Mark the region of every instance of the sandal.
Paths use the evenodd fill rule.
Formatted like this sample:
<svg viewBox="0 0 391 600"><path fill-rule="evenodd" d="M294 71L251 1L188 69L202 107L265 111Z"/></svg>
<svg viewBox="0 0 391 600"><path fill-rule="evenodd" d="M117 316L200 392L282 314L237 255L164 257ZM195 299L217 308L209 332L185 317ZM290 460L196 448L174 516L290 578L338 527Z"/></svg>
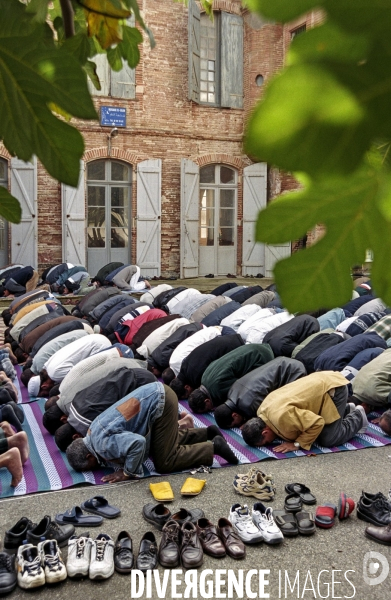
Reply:
<svg viewBox="0 0 391 600"><path fill-rule="evenodd" d="M332 527L335 523L335 517L337 512L337 508L334 504L326 503L325 504L317 507L315 515L315 523L318 527L327 529Z"/></svg>
<svg viewBox="0 0 391 600"><path fill-rule="evenodd" d="M297 522L299 533L303 535L312 535L316 531L313 513L304 511L294 514Z"/></svg>
<svg viewBox="0 0 391 600"><path fill-rule="evenodd" d="M94 514L99 515L108 519L115 518L121 515L121 510L109 504L107 500L102 496L96 496L81 504L81 508L87 512Z"/></svg>
<svg viewBox="0 0 391 600"><path fill-rule="evenodd" d="M315 496L311 493L310 489L304 485L299 483L286 484L285 489L288 494L292 494L293 493L298 495L301 499L304 504L311 505L316 504L316 500Z"/></svg>
<svg viewBox="0 0 391 600"><path fill-rule="evenodd" d="M283 510L273 510L273 514L274 520L277 525L285 537L292 537L297 536L299 532L297 522L294 515L295 514L287 513Z"/></svg>
<svg viewBox="0 0 391 600"><path fill-rule="evenodd" d="M296 494L292 493L287 496L286 495L284 506L285 510L290 513L294 513L298 512L302 510L302 501L300 497Z"/></svg>
<svg viewBox="0 0 391 600"><path fill-rule="evenodd" d="M55 520L58 524L62 525L71 524L75 526L86 527L99 527L103 522L103 518L99 516L84 515L83 512L79 506L76 506L63 513L60 513L55 516Z"/></svg>
<svg viewBox="0 0 391 600"><path fill-rule="evenodd" d="M343 520L348 518L353 511L356 505L354 500L352 498L348 498L344 492L341 492L340 495L338 505L338 516L339 520Z"/></svg>

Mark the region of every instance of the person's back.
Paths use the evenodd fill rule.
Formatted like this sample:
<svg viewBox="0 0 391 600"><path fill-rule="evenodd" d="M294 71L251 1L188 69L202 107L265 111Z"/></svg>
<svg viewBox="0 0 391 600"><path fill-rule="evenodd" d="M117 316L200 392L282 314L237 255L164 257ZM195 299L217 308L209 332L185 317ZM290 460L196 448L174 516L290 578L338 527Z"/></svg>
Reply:
<svg viewBox="0 0 391 600"><path fill-rule="evenodd" d="M63 380L67 373L82 360L101 351L111 347L111 342L106 338L99 334L92 334L74 341L57 351L47 362L44 366L51 380L55 382L59 382Z"/></svg>
<svg viewBox="0 0 391 600"><path fill-rule="evenodd" d="M391 348L383 352L359 370L353 382L353 395L359 400L364 403L374 407L384 407L389 408L391 396Z"/></svg>

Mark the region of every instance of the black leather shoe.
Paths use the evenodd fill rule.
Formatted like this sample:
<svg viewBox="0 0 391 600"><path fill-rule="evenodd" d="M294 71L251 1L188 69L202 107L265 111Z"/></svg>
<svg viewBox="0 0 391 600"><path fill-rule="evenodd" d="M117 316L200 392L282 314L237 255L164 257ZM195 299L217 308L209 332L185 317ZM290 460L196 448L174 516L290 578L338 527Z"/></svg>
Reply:
<svg viewBox="0 0 391 600"><path fill-rule="evenodd" d="M20 545L22 545L25 540L27 540L27 532L32 529L36 527L36 524L31 522L28 518L22 517L11 529L5 532L4 541L4 550L9 553L12 554L16 553Z"/></svg>
<svg viewBox="0 0 391 600"><path fill-rule="evenodd" d="M188 569L197 568L203 564L203 550L200 541L198 537L196 528L194 524L190 522L186 522L182 527L182 541L180 550L181 556L181 561L184 568Z"/></svg>
<svg viewBox="0 0 391 600"><path fill-rule="evenodd" d="M129 533L126 531L121 531L118 536L115 544L114 555L114 560L115 570L121 573L130 573L133 567L134 561L132 546L132 540Z"/></svg>
<svg viewBox="0 0 391 600"><path fill-rule="evenodd" d="M144 505L142 510L143 518L150 523L156 526L160 531L165 524L171 517L171 511L165 507L163 503L154 504L149 502L148 504Z"/></svg>
<svg viewBox="0 0 391 600"><path fill-rule="evenodd" d="M145 573L147 570L156 568L157 564L157 548L155 536L152 532L146 532L141 540L140 545L139 552L136 563L136 568L141 571Z"/></svg>
<svg viewBox="0 0 391 600"><path fill-rule="evenodd" d="M380 527L388 525L391 521L391 513L389 503L383 498L379 496L371 500L362 495L357 505L357 518L366 521Z"/></svg>
<svg viewBox="0 0 391 600"><path fill-rule="evenodd" d="M15 566L15 559L4 552L0 552L0 595L5 594L11 592L16 586L17 580L17 576Z"/></svg>
<svg viewBox="0 0 391 600"><path fill-rule="evenodd" d="M164 526L162 532L162 537L158 553L158 559L161 565L166 568L173 568L178 566L180 558L179 543L180 532L181 528L177 522L170 520Z"/></svg>
<svg viewBox="0 0 391 600"><path fill-rule="evenodd" d="M379 492L375 494L362 491L362 497L364 497L371 502L379 498L382 498L389 507L391 511L391 503L390 499L385 496L382 492Z"/></svg>
<svg viewBox="0 0 391 600"><path fill-rule="evenodd" d="M171 516L170 519L175 521L181 526L186 522L190 522L196 524L199 519L204 517L204 511L201 509L194 509L188 510L183 508L179 508L181 509L176 513Z"/></svg>
<svg viewBox="0 0 391 600"><path fill-rule="evenodd" d="M40 541L46 540L55 539L60 547L67 545L68 539L74 534L75 530L74 526L72 524L68 524L60 526L55 522L51 520L50 516L45 516L35 527L27 532L27 542L37 546Z"/></svg>

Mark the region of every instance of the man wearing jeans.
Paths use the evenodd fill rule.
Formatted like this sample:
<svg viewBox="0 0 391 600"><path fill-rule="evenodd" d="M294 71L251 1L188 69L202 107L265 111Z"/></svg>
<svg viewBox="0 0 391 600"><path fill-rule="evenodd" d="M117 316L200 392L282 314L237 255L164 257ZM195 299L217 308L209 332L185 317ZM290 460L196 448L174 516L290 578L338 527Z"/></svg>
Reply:
<svg viewBox="0 0 391 600"><path fill-rule="evenodd" d="M273 448L275 451L284 453L301 449L310 450L312 443L316 441L319 445L327 447L337 446L345 443L369 424L364 409L347 403L348 394L347 389L347 381L340 373L332 371L324 371L310 374L284 386L272 392L264 399L257 412L257 417L248 421L242 428L243 439L250 445L259 446L272 443L275 438L279 437L283 439L283 443Z"/></svg>
<svg viewBox="0 0 391 600"><path fill-rule="evenodd" d="M166 473L213 463L213 455L217 454L229 462L237 465L238 460L215 426L196 429L178 429L178 401L174 391L159 382L154 382L138 388L120 400L97 417L92 423L86 437L82 439L77 439L67 448L67 457L72 467L78 471L96 469L99 465L120 466L120 470L103 478L104 481L115 482L143 476L143 463L150 455L154 461L157 471Z"/></svg>

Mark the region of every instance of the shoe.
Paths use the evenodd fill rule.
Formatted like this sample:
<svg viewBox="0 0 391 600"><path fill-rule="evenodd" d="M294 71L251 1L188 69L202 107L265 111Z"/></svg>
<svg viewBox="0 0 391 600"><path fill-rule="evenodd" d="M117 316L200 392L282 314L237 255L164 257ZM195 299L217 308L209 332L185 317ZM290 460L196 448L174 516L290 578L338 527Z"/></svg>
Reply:
<svg viewBox="0 0 391 600"><path fill-rule="evenodd" d="M198 568L203 564L203 551L201 543L198 537L195 525L191 522L187 521L182 526L181 530L182 538L180 550L181 560L182 566L187 569Z"/></svg>
<svg viewBox="0 0 391 600"><path fill-rule="evenodd" d="M356 505L353 499L347 497L346 493L341 492L340 495L338 505L338 512L337 512L339 520L343 520L348 518L353 511Z"/></svg>
<svg viewBox="0 0 391 600"><path fill-rule="evenodd" d="M357 430L357 434L360 434L365 433L369 424L366 413L363 406L361 405L359 405L354 408L361 413L362 419L362 426L358 432Z"/></svg>
<svg viewBox="0 0 391 600"><path fill-rule="evenodd" d="M27 517L22 517L11 529L5 532L4 541L4 551L11 554L15 554L19 548L27 538L27 532L32 529L36 527L36 524L31 522Z"/></svg>
<svg viewBox="0 0 391 600"><path fill-rule="evenodd" d="M68 576L72 578L88 576L90 563L92 542L91 538L89 536L89 532L78 536L76 535L72 536L68 541L67 571Z"/></svg>
<svg viewBox="0 0 391 600"><path fill-rule="evenodd" d="M246 496L252 496L259 500L271 500L274 498L275 492L269 480L265 480L263 476L260 472L256 472L258 473L254 477L247 479L234 479L233 484L235 490L239 493Z"/></svg>
<svg viewBox="0 0 391 600"><path fill-rule="evenodd" d="M229 515L229 521L231 522L234 529L242 541L248 544L258 543L263 541L263 536L256 525L253 522L247 505L241 505L238 502L231 507Z"/></svg>
<svg viewBox="0 0 391 600"><path fill-rule="evenodd" d="M190 522L196 524L198 520L204 516L204 511L201 509L197 509L197 508L189 510L180 507L180 510L172 515L171 514L170 520L175 520L181 527L186 522Z"/></svg>
<svg viewBox="0 0 391 600"><path fill-rule="evenodd" d="M217 532L224 545L226 552L231 558L236 559L241 559L245 557L246 553L245 545L234 530L231 522L227 519L223 517L219 519L217 527Z"/></svg>
<svg viewBox="0 0 391 600"><path fill-rule="evenodd" d="M143 518L148 522L156 526L161 531L163 527L171 517L171 511L165 507L163 503L154 504L149 502L148 504L144 505L142 511Z"/></svg>
<svg viewBox="0 0 391 600"><path fill-rule="evenodd" d="M155 535L151 532L146 532L140 542L139 552L136 563L136 568L144 573L148 570L156 569L157 563L157 545Z"/></svg>
<svg viewBox="0 0 391 600"><path fill-rule="evenodd" d="M384 527L380 527L370 526L366 527L365 531L365 535L372 540L376 542L381 544L391 546L391 523Z"/></svg>
<svg viewBox="0 0 391 600"><path fill-rule="evenodd" d="M179 565L180 557L180 536L181 528L177 521L169 520L164 526L162 530L162 537L159 548L158 555L159 564L166 568L172 568Z"/></svg>
<svg viewBox="0 0 391 600"><path fill-rule="evenodd" d="M284 508L286 512L293 513L299 512L302 508L303 503L302 502L301 498L296 494L295 493L291 493L286 496L284 503Z"/></svg>
<svg viewBox="0 0 391 600"><path fill-rule="evenodd" d="M326 529L332 528L335 523L335 517L337 513L337 508L334 504L326 503L317 507L315 515L315 523L318 527Z"/></svg>
<svg viewBox="0 0 391 600"><path fill-rule="evenodd" d="M366 521L380 527L388 525L391 521L391 514L389 504L386 500L379 496L371 500L362 495L357 505L357 517L361 520Z"/></svg>
<svg viewBox="0 0 391 600"><path fill-rule="evenodd" d="M74 534L75 530L74 526L70 524L60 526L54 521L51 520L50 516L45 516L35 527L27 532L27 543L38 545L37 544L45 539L55 539L60 547L62 547L66 545L69 538Z"/></svg>
<svg viewBox="0 0 391 600"><path fill-rule="evenodd" d="M284 510L273 510L273 517L275 522L282 532L285 537L293 537L297 536L299 532L297 522L293 513L288 513Z"/></svg>
<svg viewBox="0 0 391 600"><path fill-rule="evenodd" d="M235 475L234 479L239 479L246 480L255 478L259 473L262 478L272 487L275 492L276 488L274 481L273 476L269 474L264 473L257 465L253 465L246 474L240 474L240 473Z"/></svg>
<svg viewBox="0 0 391 600"><path fill-rule="evenodd" d="M362 497L365 497L367 500L372 501L378 498L379 498L383 499L388 506L390 511L391 511L391 498L387 498L383 493L379 492L375 494L373 494L366 492L362 491Z"/></svg>
<svg viewBox="0 0 391 600"><path fill-rule="evenodd" d="M316 500L315 496L311 493L310 489L303 484L299 483L293 483L285 485L285 491L289 494L294 494L298 495L304 504L311 505L316 504Z"/></svg>
<svg viewBox="0 0 391 600"><path fill-rule="evenodd" d="M205 278L214 278L214 274L213 274L209 273L211 274L206 275Z"/></svg>
<svg viewBox="0 0 391 600"><path fill-rule="evenodd" d="M301 512L295 513L295 517L297 522L299 533L303 535L312 535L316 530L314 518L313 513L305 511L299 511Z"/></svg>
<svg viewBox="0 0 391 600"><path fill-rule="evenodd" d="M19 547L16 559L17 575L17 581L19 586L24 589L30 589L42 586L45 584L45 574L41 564L41 559L37 547L31 544L26 544Z"/></svg>
<svg viewBox="0 0 391 600"><path fill-rule="evenodd" d="M226 552L225 547L223 543L219 537L216 529L214 525L206 518L202 518L197 521L196 530L197 528L197 534L200 540L204 553L216 558L221 558L226 556Z"/></svg>
<svg viewBox="0 0 391 600"><path fill-rule="evenodd" d="M114 541L110 536L104 533L100 533L95 540L92 540L91 547L91 556L89 570L89 578L93 580L98 580L107 579L113 575L114 571Z"/></svg>
<svg viewBox="0 0 391 600"><path fill-rule="evenodd" d="M61 551L59 548L56 540L46 540L38 544L38 551L40 555L41 561L45 576L46 583L57 583L66 579L67 577L67 570L61 555Z"/></svg>
<svg viewBox="0 0 391 600"><path fill-rule="evenodd" d="M15 566L15 561L14 557L9 556L6 552L0 552L0 595L8 593L12 591L16 586L17 580L17 576Z"/></svg>
<svg viewBox="0 0 391 600"><path fill-rule="evenodd" d="M273 516L273 509L270 507L266 508L260 501L254 504L252 511L252 520L261 533L265 542L269 544L278 544L283 542L284 538L283 534L277 525L275 524Z"/></svg>
<svg viewBox="0 0 391 600"><path fill-rule="evenodd" d="M125 574L130 573L133 567L134 562L134 558L132 544L132 540L130 534L126 531L121 531L118 536L115 544L114 555L114 565L117 572Z"/></svg>

